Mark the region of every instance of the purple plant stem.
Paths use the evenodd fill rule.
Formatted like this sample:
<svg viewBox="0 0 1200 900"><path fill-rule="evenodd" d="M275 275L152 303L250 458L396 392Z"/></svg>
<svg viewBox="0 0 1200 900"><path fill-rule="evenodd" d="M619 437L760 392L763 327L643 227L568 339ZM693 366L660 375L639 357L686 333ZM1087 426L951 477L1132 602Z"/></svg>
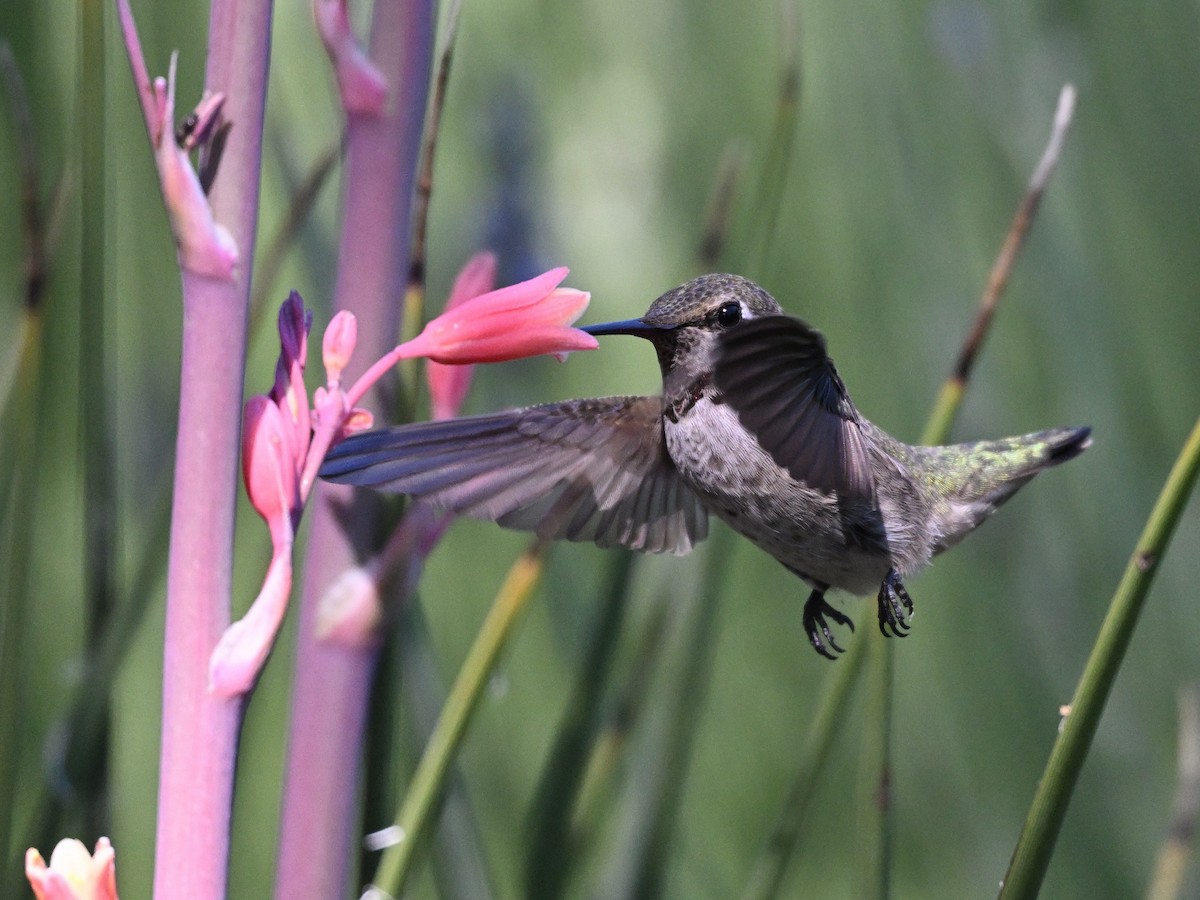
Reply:
<svg viewBox="0 0 1200 900"><path fill-rule="evenodd" d="M207 89L226 92L225 116L234 124L210 198L216 219L230 230L242 254L235 281L218 280L183 271L183 332L179 418L170 547L164 657L163 713L155 873L155 897L194 900L225 897L235 761L243 704L208 691L209 655L230 621L233 542L249 289L257 223L263 113L266 95L272 3L268 0L214 0L211 13Z"/></svg>
<svg viewBox="0 0 1200 900"><path fill-rule="evenodd" d="M348 647L324 642L316 636L318 604L328 585L344 570L369 554L376 524L366 504L354 504L348 517L340 517L334 510L354 502L350 489L321 484L310 502L311 525L304 573L275 895L279 898L345 896L357 834L356 815L361 749L368 696L378 654L378 646ZM357 315L359 342L347 377L352 381L396 342L407 265L411 201L429 83L434 12L430 0L376 0L373 15L370 55L391 87L388 103L381 117L350 116L347 127L343 224L333 305Z"/></svg>

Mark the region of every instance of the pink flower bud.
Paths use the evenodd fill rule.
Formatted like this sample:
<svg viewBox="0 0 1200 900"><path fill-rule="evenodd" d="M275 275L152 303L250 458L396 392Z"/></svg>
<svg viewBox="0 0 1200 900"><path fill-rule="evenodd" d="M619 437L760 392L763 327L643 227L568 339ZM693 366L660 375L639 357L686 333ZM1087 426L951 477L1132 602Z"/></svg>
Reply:
<svg viewBox="0 0 1200 900"><path fill-rule="evenodd" d="M388 91L387 81L362 49L351 30L347 9L347 0L314 0L313 11L318 31L332 61L344 110L349 114L377 115L383 110Z"/></svg>
<svg viewBox="0 0 1200 900"><path fill-rule="evenodd" d="M356 346L357 334L357 322L355 316L349 312L344 310L338 312L330 322L325 331L322 345L324 365L328 384L332 386L339 384L341 373L348 364Z"/></svg>
<svg viewBox="0 0 1200 900"><path fill-rule="evenodd" d="M244 407L242 462L245 485L252 505L269 526L274 544L291 540L291 513L297 502L296 491L297 465L291 434L277 405L268 397L259 395L249 399Z"/></svg>
<svg viewBox="0 0 1200 900"><path fill-rule="evenodd" d="M179 261L183 268L209 277L231 280L238 261L237 246L229 231L215 221L211 207L186 152L176 144L174 125L176 54L172 54L167 80L156 79L154 86L155 101L154 108L158 121L152 123L152 133L156 137L155 158L164 200L177 246Z"/></svg>
<svg viewBox="0 0 1200 900"><path fill-rule="evenodd" d="M307 338L313 322L312 312L306 309L299 293L293 290L281 306L278 316L278 327L281 349L281 360L289 370L297 364L303 369L307 358Z"/></svg>

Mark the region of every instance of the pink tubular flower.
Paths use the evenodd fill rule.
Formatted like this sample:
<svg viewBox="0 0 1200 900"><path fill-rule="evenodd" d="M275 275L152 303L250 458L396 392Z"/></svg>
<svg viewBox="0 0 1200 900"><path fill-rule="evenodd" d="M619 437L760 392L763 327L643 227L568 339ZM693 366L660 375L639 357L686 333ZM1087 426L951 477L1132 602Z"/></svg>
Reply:
<svg viewBox="0 0 1200 900"><path fill-rule="evenodd" d="M426 376L430 394L431 415L433 419L451 418L457 415L470 385L473 369L470 365L447 365L428 359L426 366ZM493 252L479 252L469 260L458 275L447 300L445 311L449 312L465 302L492 291L495 283L497 261Z"/></svg>
<svg viewBox="0 0 1200 900"><path fill-rule="evenodd" d="M386 372L400 360L423 357L439 363L457 365L506 361L543 354L553 354L561 360L570 351L597 349L597 340L582 330L569 327L583 313L590 299L590 293L558 286L570 271L561 266L525 282L489 292L465 301L429 322L419 336L396 347L370 367L347 393L348 402L355 403Z"/></svg>
<svg viewBox="0 0 1200 900"><path fill-rule="evenodd" d="M252 505L269 527L273 555L260 591L246 615L227 629L211 655L209 669L210 689L226 697L244 693L253 685L270 651L287 608L292 582L292 553L295 531L323 456L332 442L347 433L371 426L371 415L349 403L339 381L357 342L354 316L344 311L333 317L321 344L328 383L315 391L315 404L311 407L303 380L312 316L294 291L279 309L280 352L271 393L252 397L245 403L242 439L242 463L245 486Z"/></svg>
<svg viewBox="0 0 1200 900"><path fill-rule="evenodd" d="M453 364L497 362L550 353L561 354L575 350L597 349L598 341L583 331L568 327L586 310L591 294L579 290L558 287L570 270L559 267L527 281L481 295L461 304L430 321L422 333L405 345L408 356L424 356L437 362Z"/></svg>
<svg viewBox="0 0 1200 900"><path fill-rule="evenodd" d="M357 339L355 318L347 312L337 313L327 328L321 345L327 383L316 390L310 406L303 378L311 316L294 291L280 309L279 326L281 350L271 394L253 397L245 405L243 435L243 473L250 501L269 526L273 556L259 594L245 616L226 630L209 660L210 689L227 697L245 693L254 683L276 637L286 608L292 582L292 544L300 517L327 449L346 434L370 427L373 417L355 404L378 379L400 360L419 357L463 367L474 363L502 361L549 353L562 357L572 350L595 349L599 344L591 335L568 326L582 314L591 296L586 292L559 287L569 270L560 267L523 283L484 293L494 280L495 259L482 253L467 264L456 283L447 311L427 324L421 334L384 355L346 391L340 378L352 355ZM372 639L379 620L378 605L367 579L349 580L333 597L323 627L329 638L348 642ZM458 408L470 373L431 388L438 410L445 415ZM423 531L435 540L441 526L435 523Z"/></svg>
<svg viewBox="0 0 1200 900"><path fill-rule="evenodd" d="M108 838L102 837L97 841L94 854L89 854L82 842L72 839L61 840L54 849L48 867L39 852L33 848L27 850L25 861L26 876L38 900L118 900L115 870L115 852Z"/></svg>
<svg viewBox="0 0 1200 900"><path fill-rule="evenodd" d="M274 641L286 609L292 581L291 557L295 530L301 508L298 481L308 445L307 432L300 447L287 413L272 397L259 395L247 401L244 414L242 459L244 480L251 503L268 525L272 543L272 559L260 592L245 616L226 630L210 658L209 671L210 689L227 697L243 693L253 685ZM307 424L307 398L302 395L304 419Z"/></svg>

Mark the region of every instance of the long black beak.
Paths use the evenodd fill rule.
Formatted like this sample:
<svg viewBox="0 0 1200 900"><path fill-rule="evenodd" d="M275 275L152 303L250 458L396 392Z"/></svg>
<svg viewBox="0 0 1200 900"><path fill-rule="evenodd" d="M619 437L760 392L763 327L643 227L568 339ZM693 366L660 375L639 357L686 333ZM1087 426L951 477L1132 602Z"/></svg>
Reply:
<svg viewBox="0 0 1200 900"><path fill-rule="evenodd" d="M653 341L667 329L663 327L647 323L641 319L632 319L586 326L581 329L587 333L596 336L623 334L637 336Z"/></svg>

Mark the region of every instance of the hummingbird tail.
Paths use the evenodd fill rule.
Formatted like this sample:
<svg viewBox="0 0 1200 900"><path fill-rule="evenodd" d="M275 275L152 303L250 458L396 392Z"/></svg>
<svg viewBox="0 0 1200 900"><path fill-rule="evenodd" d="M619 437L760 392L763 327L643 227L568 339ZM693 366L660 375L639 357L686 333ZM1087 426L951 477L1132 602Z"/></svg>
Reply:
<svg viewBox="0 0 1200 900"><path fill-rule="evenodd" d="M943 497L935 510L940 536L934 551L939 552L955 544L1038 473L1076 457L1091 445L1090 427L1070 427L1054 429L992 441L983 441L937 448L939 477L934 478L935 488Z"/></svg>
<svg viewBox="0 0 1200 900"><path fill-rule="evenodd" d="M969 464L958 469L964 476L953 491L963 499L977 500L986 498L998 505L1037 473L1075 458L1091 445L1090 427L1068 427L1052 429L998 440L976 442L943 448L951 453L958 454Z"/></svg>
<svg viewBox="0 0 1200 900"><path fill-rule="evenodd" d="M1035 438L1042 436L1046 439L1047 451L1044 467L1048 468L1075 458L1091 445L1091 427L1082 427L1055 429L1047 432L1043 432L1029 436Z"/></svg>

